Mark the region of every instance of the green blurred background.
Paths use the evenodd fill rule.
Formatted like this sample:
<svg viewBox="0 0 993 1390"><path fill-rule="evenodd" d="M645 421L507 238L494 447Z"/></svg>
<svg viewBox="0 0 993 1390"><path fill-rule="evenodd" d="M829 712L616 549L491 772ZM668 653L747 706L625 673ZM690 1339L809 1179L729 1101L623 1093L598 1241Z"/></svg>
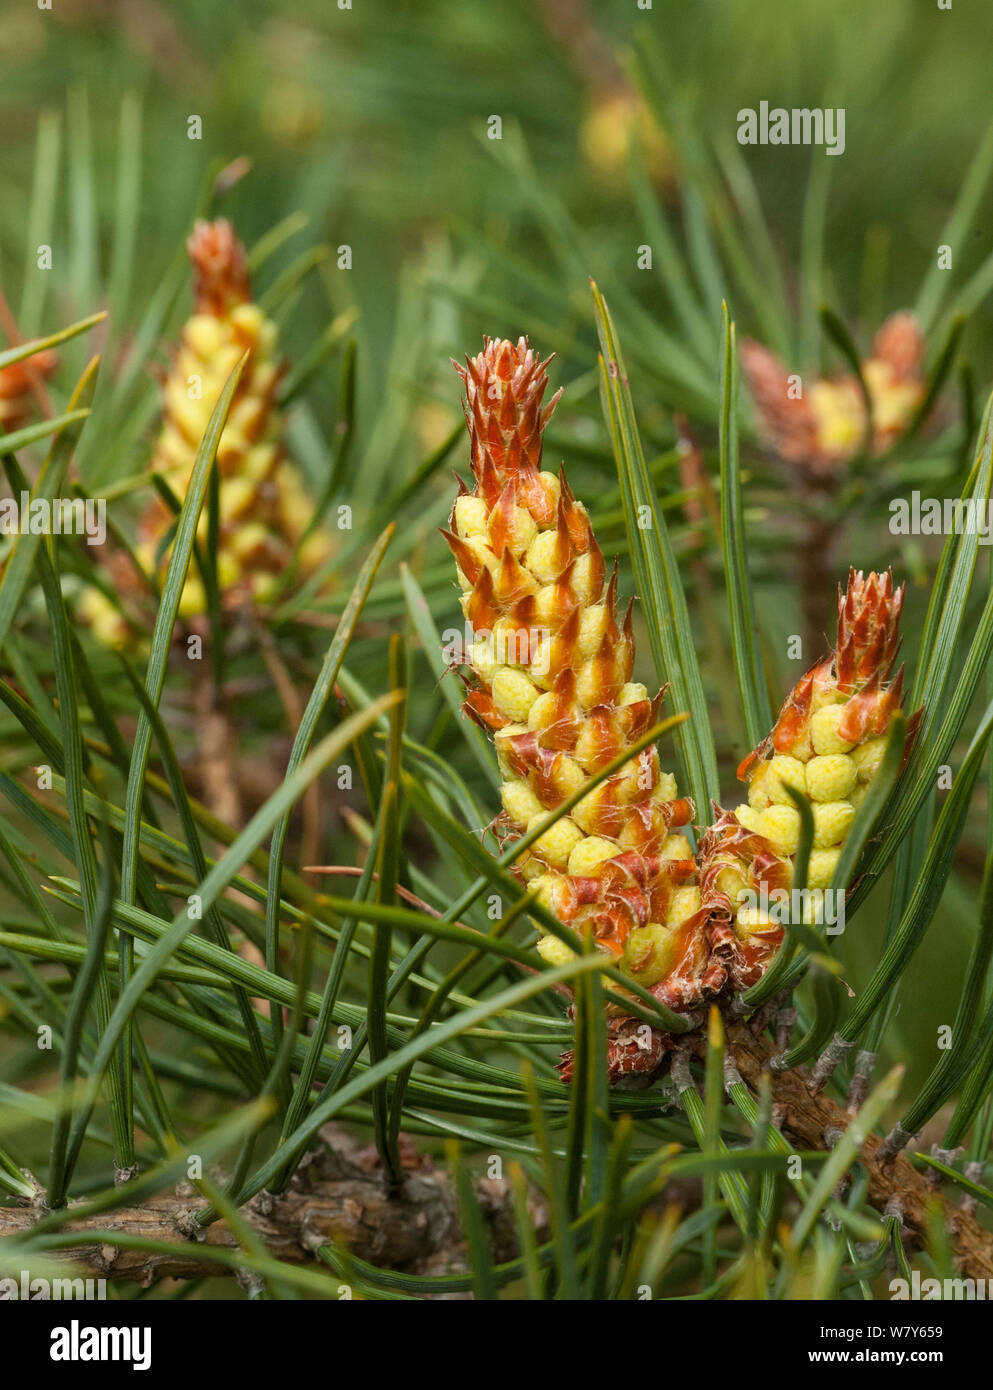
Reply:
<svg viewBox="0 0 993 1390"><path fill-rule="evenodd" d="M371 341L385 354L400 267L423 262L428 246L450 237L464 254L472 249L472 230L486 225L527 250L537 269L552 269L552 254L536 240L527 210L482 139L490 113L521 124L543 183L581 217L607 258L630 243L632 203L622 174L611 180L583 152L585 124L603 91L617 83L645 42L662 48L673 80L703 138L725 140L735 132L737 110L765 99L780 105L845 105L848 149L835 165L828 223L832 270L849 298L857 291L866 228L890 227L887 299L898 307L932 258L938 229L991 109L988 66L993 9L963 0L942 12L934 0L706 0L655 0L648 12L632 0L415 0L357 0L345 11L332 0L246 0L236 5L178 0L57 0L51 12L7 2L0 28L0 109L3 121L0 215L5 285L20 275L38 112L45 105L62 108L74 87L88 91L101 216L112 206L120 101L127 92L140 93L145 109L141 218L142 278L151 282L185 230L203 168L211 158L248 155L254 170L231 198L231 210L249 240L290 208L309 212L314 232L354 246L356 283ZM785 257L795 255L810 151L790 147L751 150L748 158ZM977 257L990 242L989 202L974 231ZM185 138L190 114L203 117L203 141Z"/></svg>

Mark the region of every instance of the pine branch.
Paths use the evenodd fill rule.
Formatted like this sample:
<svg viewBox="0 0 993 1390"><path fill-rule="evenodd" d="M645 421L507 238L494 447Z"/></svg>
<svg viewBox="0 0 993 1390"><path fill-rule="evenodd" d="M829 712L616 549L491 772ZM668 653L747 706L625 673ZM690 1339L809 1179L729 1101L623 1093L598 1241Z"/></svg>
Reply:
<svg viewBox="0 0 993 1390"><path fill-rule="evenodd" d="M869 1178L867 1199L878 1211L899 1215L905 1237L916 1247L924 1247L928 1239L928 1212L938 1207L963 1274L972 1278L993 1278L993 1233L983 1227L969 1211L948 1202L902 1153L888 1162L883 1151L884 1139L870 1132L861 1147L860 1160ZM840 1131L851 1125L854 1115L822 1093L812 1093L810 1072L803 1066L779 1073L772 1072L773 1116L783 1135L802 1149L828 1149ZM777 1047L755 1019L745 1022L727 1022L727 1049L746 1085L757 1097L760 1079ZM705 1044L701 1041L698 1048L702 1056Z"/></svg>
<svg viewBox="0 0 993 1390"><path fill-rule="evenodd" d="M458 1272L467 1267L455 1200L447 1174L408 1144L404 1145L405 1182L399 1191L389 1192L375 1151L330 1124L320 1134L334 1149L324 1147L307 1156L284 1194L261 1193L241 1208L241 1215L273 1259L292 1264L309 1263L322 1243L332 1242L359 1260L390 1269ZM63 1225L61 1233L81 1236L80 1244L68 1243L52 1253L106 1279L134 1281L145 1287L158 1279L231 1276L237 1267L211 1259L212 1251L237 1251L239 1242L221 1219L200 1231L194 1218L208 1204L188 1183L138 1204ZM516 1254L509 1184L483 1178L476 1184L476 1197L487 1220L496 1259L509 1259ZM27 1235L40 1216L35 1206L0 1207L0 1239ZM162 1251L114 1243L120 1237L175 1247Z"/></svg>

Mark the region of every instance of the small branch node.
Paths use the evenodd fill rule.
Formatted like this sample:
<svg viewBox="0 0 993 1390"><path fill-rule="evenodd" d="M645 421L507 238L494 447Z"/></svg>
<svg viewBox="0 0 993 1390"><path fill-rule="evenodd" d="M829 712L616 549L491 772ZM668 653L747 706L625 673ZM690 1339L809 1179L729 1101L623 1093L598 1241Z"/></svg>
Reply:
<svg viewBox="0 0 993 1390"><path fill-rule="evenodd" d="M195 1207L177 1211L173 1219L175 1227L184 1238L198 1242L202 1242L205 1238L205 1233L198 1220L199 1212Z"/></svg>
<svg viewBox="0 0 993 1390"><path fill-rule="evenodd" d="M977 1183L981 1182L984 1174L985 1164L982 1160L970 1160L964 1166L963 1170L965 1178ZM960 1204L961 1210L968 1214L974 1213L977 1205L977 1198L971 1193L967 1192L962 1195Z"/></svg>
<svg viewBox="0 0 993 1390"><path fill-rule="evenodd" d="M931 1148L931 1157L949 1167L954 1167L957 1160L964 1150L962 1146L951 1148L943 1148L934 1143ZM935 1190L940 1186L944 1176L937 1169L929 1168L925 1174L925 1181L928 1188Z"/></svg>
<svg viewBox="0 0 993 1390"><path fill-rule="evenodd" d="M904 1129L902 1125L896 1124L886 1137L878 1151L878 1158L881 1166L890 1166L897 1156L915 1136L911 1133Z"/></svg>
<svg viewBox="0 0 993 1390"><path fill-rule="evenodd" d="M812 1095L818 1094L825 1086L839 1064L843 1061L855 1044L836 1033L834 1037L817 1062L809 1082L809 1089Z"/></svg>
<svg viewBox="0 0 993 1390"><path fill-rule="evenodd" d="M742 1084L742 1077L734 1058L729 1051L725 1053L723 1065L724 1083L725 1091L727 1091L733 1086Z"/></svg>
<svg viewBox="0 0 993 1390"><path fill-rule="evenodd" d="M673 1052L670 1070L672 1078L680 1094L694 1087L690 1066L690 1052L685 1048L680 1046Z"/></svg>
<svg viewBox="0 0 993 1390"><path fill-rule="evenodd" d="M795 1005L789 1005L780 1008L775 1017L775 1044L777 1053L784 1053L788 1048L791 1036L796 1023L797 1015L797 1009Z"/></svg>
<svg viewBox="0 0 993 1390"><path fill-rule="evenodd" d="M235 1270L235 1280L246 1294L248 1300L256 1300L265 1292L265 1282L262 1276L256 1271L239 1268Z"/></svg>
<svg viewBox="0 0 993 1390"><path fill-rule="evenodd" d="M853 1114L860 1109L868 1093L869 1085L878 1055L874 1051L863 1049L856 1054L853 1071L846 1102L846 1109Z"/></svg>

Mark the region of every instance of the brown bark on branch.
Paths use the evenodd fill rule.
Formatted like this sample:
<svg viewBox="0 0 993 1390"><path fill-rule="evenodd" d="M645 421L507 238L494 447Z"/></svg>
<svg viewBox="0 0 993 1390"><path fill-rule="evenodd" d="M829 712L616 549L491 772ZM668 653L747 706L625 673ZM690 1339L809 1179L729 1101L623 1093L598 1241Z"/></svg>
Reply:
<svg viewBox="0 0 993 1390"><path fill-rule="evenodd" d="M402 1152L408 1179L399 1195L388 1195L375 1152L335 1126L326 1126L321 1137L334 1147L309 1155L284 1195L261 1194L241 1211L274 1258L290 1263L310 1262L319 1244L329 1241L351 1251L358 1258L381 1267L436 1274L462 1272L467 1268L455 1203L447 1176L405 1141ZM106 1243L66 1247L57 1253L82 1268L111 1279L132 1280L146 1285L159 1278L232 1275L232 1268L211 1261L211 1248L237 1249L236 1239L221 1220L205 1229L199 1252L190 1253L190 1215L207 1204L187 1185L134 1206L65 1225L65 1232L108 1232ZM962 1273L965 1277L993 1279L993 1235L967 1210L951 1203L902 1155L886 1162L880 1137L870 1134L862 1145L861 1160L869 1177L868 1200L878 1211L900 1214L905 1240L918 1248L927 1240L929 1207L939 1206ZM827 1149L854 1116L823 1093L812 1094L806 1067L771 1075L775 1120L783 1135L801 1149ZM727 1022L727 1050L744 1082L755 1095L777 1046L754 1022ZM509 1190L503 1182L481 1179L476 1193L488 1222L495 1260L507 1260L517 1254ZM31 1206L0 1208L0 1239L27 1233L39 1216ZM113 1233L176 1244L176 1253L156 1253L113 1246ZM547 1224L540 1209L533 1216L540 1236Z"/></svg>
<svg viewBox="0 0 993 1390"><path fill-rule="evenodd" d="M454 1199L447 1176L407 1143L401 1148L408 1177L400 1193L388 1194L376 1153L330 1125L323 1133L336 1147L311 1153L283 1195L261 1194L241 1208L242 1215L275 1259L294 1264L312 1261L317 1248L327 1241L343 1247L359 1259L383 1267L420 1272L427 1266L433 1274L462 1271L466 1266ZM191 1186L185 1184L139 1204L65 1224L63 1233L109 1233L105 1243L72 1244L51 1253L106 1279L134 1281L146 1286L158 1279L230 1276L235 1270L211 1260L211 1249L237 1250L237 1240L223 1221L218 1220L193 1237L191 1216L208 1205ZM487 1219L497 1260L513 1257L513 1221L509 1190L504 1183L484 1179L477 1183L477 1197ZM0 1239L26 1234L38 1219L37 1208L21 1206L0 1209ZM175 1252L156 1253L113 1245L114 1234L177 1245ZM190 1253L190 1243L201 1236L198 1252Z"/></svg>
<svg viewBox="0 0 993 1390"><path fill-rule="evenodd" d="M905 1235L914 1246L923 1246L927 1240L928 1210L938 1204L963 1275L973 1278L993 1279L993 1235L968 1211L952 1204L901 1153L889 1162L881 1152L884 1140L870 1133L861 1148L861 1160L869 1177L868 1200L878 1211L899 1212ZM800 1148L823 1150L831 1146L832 1137L852 1123L853 1115L824 1094L812 1094L808 1069L800 1067L771 1076L775 1119L782 1133ZM728 1022L727 1048L748 1088L757 1094L761 1077L776 1049L773 1040L751 1022Z"/></svg>

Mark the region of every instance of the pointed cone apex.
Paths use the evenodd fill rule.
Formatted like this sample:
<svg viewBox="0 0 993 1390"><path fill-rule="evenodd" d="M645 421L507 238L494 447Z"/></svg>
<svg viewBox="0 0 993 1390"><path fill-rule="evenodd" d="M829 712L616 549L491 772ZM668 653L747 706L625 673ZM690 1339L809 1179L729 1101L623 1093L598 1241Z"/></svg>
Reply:
<svg viewBox="0 0 993 1390"><path fill-rule="evenodd" d="M195 300L197 312L223 317L233 306L251 301L251 290L244 247L237 237L230 222L224 218L211 222L197 221L187 243L188 252L195 271Z"/></svg>
<svg viewBox="0 0 993 1390"><path fill-rule="evenodd" d="M838 603L837 676L839 690L845 694L871 682L877 685L884 683L894 664L899 646L899 626L905 589L903 585L894 591L891 571L883 575L871 571L867 577L852 568L845 592L839 591Z"/></svg>
<svg viewBox="0 0 993 1390"><path fill-rule="evenodd" d="M456 365L466 390L466 410L472 445L472 467L481 489L493 504L489 492L495 485L498 494L509 481L526 483L541 467L542 433L552 408L540 409L547 383L548 358L542 362L522 336L515 345L508 340L484 339L484 349L463 368Z"/></svg>

